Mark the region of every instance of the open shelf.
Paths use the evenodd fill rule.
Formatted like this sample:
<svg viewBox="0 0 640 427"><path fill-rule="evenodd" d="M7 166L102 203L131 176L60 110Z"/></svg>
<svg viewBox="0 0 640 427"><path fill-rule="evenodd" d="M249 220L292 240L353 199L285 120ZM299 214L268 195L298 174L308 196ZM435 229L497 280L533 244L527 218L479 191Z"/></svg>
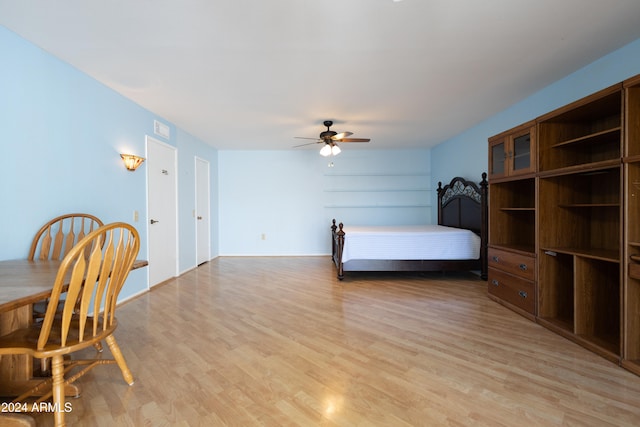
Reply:
<svg viewBox="0 0 640 427"><path fill-rule="evenodd" d="M619 263L600 257L585 256L575 253L543 249L539 261L539 281L544 284L540 289L539 317L553 327L564 331L568 334L575 336L577 342L587 346L610 358L614 355L621 356L620 329L620 301L621 289L619 277Z"/></svg>
<svg viewBox="0 0 640 427"><path fill-rule="evenodd" d="M620 258L619 256L619 252L615 250L602 249L598 248L586 248L564 247L543 247L542 250L547 254L552 256L559 253L567 255L573 255L596 260L613 263L619 263Z"/></svg>
<svg viewBox="0 0 640 427"><path fill-rule="evenodd" d="M610 262L619 263L621 250L621 237L620 218L622 209L620 189L620 167L598 170L597 173L587 172L557 175L541 178L539 184L539 221L540 233L539 237L540 247L553 252L557 252Z"/></svg>
<svg viewBox="0 0 640 427"><path fill-rule="evenodd" d="M559 207L566 208L586 208L601 207L605 207L620 208L621 205L618 203L576 203L572 204L560 204Z"/></svg>
<svg viewBox="0 0 640 427"><path fill-rule="evenodd" d="M581 174L585 175L588 174L598 174L609 169L619 168L621 164L620 157L615 159L607 160L572 166L568 166L546 171L540 172L539 175L542 178L558 176L562 175Z"/></svg>
<svg viewBox="0 0 640 427"><path fill-rule="evenodd" d="M602 144L607 144L609 141L619 139L621 135L622 126L616 126L616 127L597 132L557 143L551 145L551 148L559 148L571 145L584 143L588 143L597 145Z"/></svg>
<svg viewBox="0 0 640 427"><path fill-rule="evenodd" d="M507 248L530 249L530 253L534 253L535 241L535 178L524 178L490 184L491 203L489 215L492 219L489 229L489 240L492 244Z"/></svg>
<svg viewBox="0 0 640 427"><path fill-rule="evenodd" d="M619 355L621 354L620 338L620 297L621 293L620 276L620 268L619 264L591 258L576 256L574 260L575 274L575 331L576 335L592 343L603 350Z"/></svg>
<svg viewBox="0 0 640 427"><path fill-rule="evenodd" d="M619 160L622 155L622 85L616 85L575 103L562 108L539 118L538 130L539 168L541 172L573 167L593 165L604 161Z"/></svg>
<svg viewBox="0 0 640 427"><path fill-rule="evenodd" d="M574 310L575 306L574 299L574 257L568 254L548 251L543 250L538 258L539 272L538 282L545 285L539 287L540 298L539 299L539 317L564 330L570 333L574 333Z"/></svg>

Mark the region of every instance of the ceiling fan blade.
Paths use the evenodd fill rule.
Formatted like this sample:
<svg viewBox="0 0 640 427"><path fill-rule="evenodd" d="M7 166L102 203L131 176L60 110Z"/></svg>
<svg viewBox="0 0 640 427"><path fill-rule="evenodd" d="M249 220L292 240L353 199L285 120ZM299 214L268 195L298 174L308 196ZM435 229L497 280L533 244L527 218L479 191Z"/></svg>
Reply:
<svg viewBox="0 0 640 427"><path fill-rule="evenodd" d="M322 141L318 138L314 138L300 137L294 137L295 139L299 139L316 140L317 142L321 142Z"/></svg>
<svg viewBox="0 0 640 427"><path fill-rule="evenodd" d="M314 145L323 141L317 141L315 142L307 143L294 146L292 147L295 148L296 148L309 145Z"/></svg>
<svg viewBox="0 0 640 427"><path fill-rule="evenodd" d="M332 140L341 140L353 134L352 132L341 132L343 133L339 133L331 137Z"/></svg>
<svg viewBox="0 0 640 427"><path fill-rule="evenodd" d="M344 138L336 141L341 142L347 142L345 143L354 142L370 142L370 139L368 138Z"/></svg>

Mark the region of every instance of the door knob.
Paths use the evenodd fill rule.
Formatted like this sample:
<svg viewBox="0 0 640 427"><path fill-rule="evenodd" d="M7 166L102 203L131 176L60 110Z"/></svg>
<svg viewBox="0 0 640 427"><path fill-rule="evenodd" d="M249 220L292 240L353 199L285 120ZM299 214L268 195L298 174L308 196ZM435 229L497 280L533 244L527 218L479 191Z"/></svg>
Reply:
<svg viewBox="0 0 640 427"><path fill-rule="evenodd" d="M152 225L160 221L152 219L151 218L150 222Z"/></svg>
<svg viewBox="0 0 640 427"><path fill-rule="evenodd" d="M202 216L198 216L197 218L198 220L202 220Z"/></svg>

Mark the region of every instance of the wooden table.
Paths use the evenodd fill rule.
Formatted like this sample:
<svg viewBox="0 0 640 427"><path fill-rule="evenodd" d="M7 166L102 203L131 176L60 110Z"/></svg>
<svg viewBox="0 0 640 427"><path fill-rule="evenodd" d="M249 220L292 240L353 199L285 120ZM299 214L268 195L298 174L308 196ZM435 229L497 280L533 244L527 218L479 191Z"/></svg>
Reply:
<svg viewBox="0 0 640 427"><path fill-rule="evenodd" d="M10 260L6 261L0 261L0 314L12 311L46 298L50 295L55 277L61 263L60 261L40 260L36 261L20 260ZM4 335L4 331L1 329L5 323L0 324L0 335Z"/></svg>
<svg viewBox="0 0 640 427"><path fill-rule="evenodd" d="M50 296L52 289L61 261L43 260L32 261L26 260L0 261L0 336L7 334L17 329L29 326L33 320L32 316L33 304ZM17 396L23 391L32 387L37 380L33 380L33 362L31 357L24 355L0 356L0 396ZM148 265L147 261L137 259L131 269L136 269ZM71 395L79 390L70 390Z"/></svg>
<svg viewBox="0 0 640 427"><path fill-rule="evenodd" d="M17 329L29 326L32 321L32 309L34 303L46 299L51 293L52 287L61 261L45 261L11 260L9 261L0 261L0 336L7 334ZM0 356L0 395L7 396L19 395L20 391L28 389L34 383L32 358L25 355L18 355L8 356Z"/></svg>

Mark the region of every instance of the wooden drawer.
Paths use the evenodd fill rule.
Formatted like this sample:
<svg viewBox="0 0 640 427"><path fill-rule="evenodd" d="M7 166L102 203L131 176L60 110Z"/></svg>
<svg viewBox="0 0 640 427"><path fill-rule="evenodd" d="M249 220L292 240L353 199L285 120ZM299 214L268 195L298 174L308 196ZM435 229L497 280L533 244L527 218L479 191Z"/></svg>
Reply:
<svg viewBox="0 0 640 427"><path fill-rule="evenodd" d="M489 248L488 253L488 266L510 273L531 281L535 280L535 257L520 254L497 249Z"/></svg>
<svg viewBox="0 0 640 427"><path fill-rule="evenodd" d="M535 288L534 283L493 268L489 268L488 275L488 292L492 295L500 299L516 306L530 313L535 315Z"/></svg>

